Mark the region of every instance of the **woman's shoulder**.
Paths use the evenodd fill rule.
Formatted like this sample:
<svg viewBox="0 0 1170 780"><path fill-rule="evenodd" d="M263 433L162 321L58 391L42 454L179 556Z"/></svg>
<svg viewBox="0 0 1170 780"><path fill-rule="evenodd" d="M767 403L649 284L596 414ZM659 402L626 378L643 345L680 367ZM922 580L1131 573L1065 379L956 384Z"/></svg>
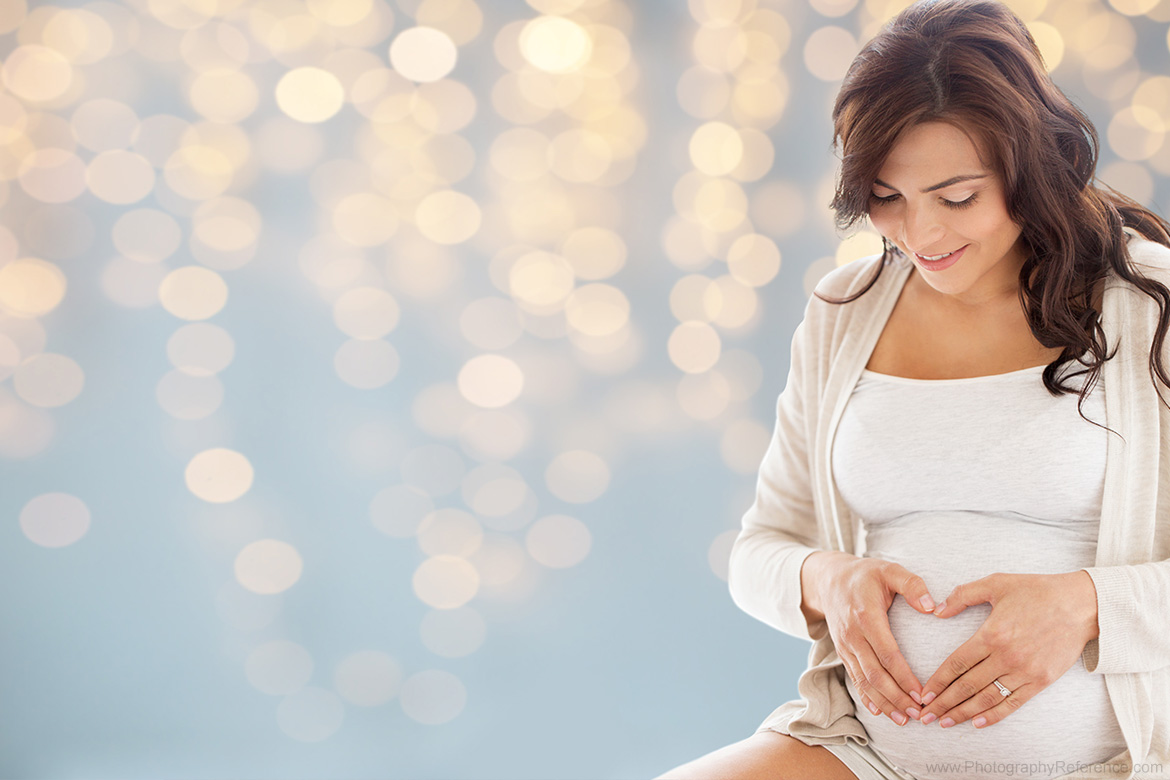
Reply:
<svg viewBox="0 0 1170 780"><path fill-rule="evenodd" d="M1160 281L1170 281L1170 248L1160 243L1150 240L1127 228L1126 231L1129 236L1128 249L1131 264L1138 267L1141 272L1148 276L1153 276Z"/></svg>
<svg viewBox="0 0 1170 780"><path fill-rule="evenodd" d="M883 262L887 265L875 285L877 287L890 282L899 265L900 256L895 253L888 256L879 253L848 262L834 269L819 280L814 291L819 295L832 298L846 297L860 290L869 280Z"/></svg>

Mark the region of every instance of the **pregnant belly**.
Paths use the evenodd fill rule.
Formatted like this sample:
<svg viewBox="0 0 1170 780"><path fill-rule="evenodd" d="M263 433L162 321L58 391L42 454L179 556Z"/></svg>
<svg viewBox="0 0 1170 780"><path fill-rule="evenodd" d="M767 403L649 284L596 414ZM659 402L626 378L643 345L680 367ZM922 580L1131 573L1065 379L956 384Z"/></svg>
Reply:
<svg viewBox="0 0 1170 780"><path fill-rule="evenodd" d="M977 730L967 721L943 730L937 721L925 726L914 720L900 727L885 716L872 716L849 681L848 688L872 745L897 766L924 780L969 780L974 776L1059 777L1080 765L1102 762L1124 751L1125 746L1101 675L1089 675L1079 658L1065 674L999 723ZM944 536L937 533L940 518L933 515L870 533L868 556L895 561L923 578L936 602L943 600L955 586L996 572L1059 573L1092 564L1091 552L1073 545L1054 545L1051 530L1020 529L1020 521L982 518L975 528L967 516L962 532L956 534L953 525ZM924 685L950 654L974 635L990 613L990 604L975 605L950 618L942 619L917 612L898 595L888 613L892 634L914 675ZM988 539L1012 539L1012 544L988 545ZM1048 543L1034 547L1029 543L1043 541Z"/></svg>

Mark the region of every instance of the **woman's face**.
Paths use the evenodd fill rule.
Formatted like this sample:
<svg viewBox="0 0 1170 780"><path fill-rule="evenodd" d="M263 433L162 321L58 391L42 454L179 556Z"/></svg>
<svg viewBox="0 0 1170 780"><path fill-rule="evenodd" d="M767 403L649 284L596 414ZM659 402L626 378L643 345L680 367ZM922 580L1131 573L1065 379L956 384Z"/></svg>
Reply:
<svg viewBox="0 0 1170 780"><path fill-rule="evenodd" d="M1017 296L1019 272L1025 257L1020 228L1009 217L1002 180L981 161L978 150L966 133L949 123L935 121L918 124L905 131L885 161L871 190L869 218L875 228L915 263L917 273L933 290L952 297L952 301L975 306Z"/></svg>

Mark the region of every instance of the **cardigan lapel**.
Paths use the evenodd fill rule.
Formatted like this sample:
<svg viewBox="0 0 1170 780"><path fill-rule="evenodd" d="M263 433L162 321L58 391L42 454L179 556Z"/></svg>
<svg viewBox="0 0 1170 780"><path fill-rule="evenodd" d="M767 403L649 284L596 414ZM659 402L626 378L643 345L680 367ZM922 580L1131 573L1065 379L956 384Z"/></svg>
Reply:
<svg viewBox="0 0 1170 780"><path fill-rule="evenodd" d="M816 467L823 472L815 480L816 484L826 486L820 499L831 509L821 520L830 524L826 538L836 542L838 550L854 553L854 522L842 523L842 515L851 516L836 486L832 471L832 445L841 416L856 384L889 318L914 265L894 254L893 259L873 288L854 302L841 306L854 308L844 317L833 337L840 342L833 345L834 358L827 377L822 399L832 400L831 404L822 404L817 436L818 450L822 455ZM868 273L858 280L858 286L869 278ZM851 288L847 295L856 291Z"/></svg>
<svg viewBox="0 0 1170 780"><path fill-rule="evenodd" d="M1100 377L1105 389L1105 424L1121 435L1108 434L1106 467L1095 565L1099 567L1120 566L1149 560L1155 542L1157 497L1168 485L1159 482L1162 428L1168 412L1160 401L1149 372L1149 352L1158 322L1153 300L1118 276L1108 277L1103 295L1101 323L1106 337L1107 354L1116 347L1117 355L1104 363ZM1151 709L1144 700L1138 675L1106 674L1105 679L1130 755L1145 755L1150 747ZM1126 229L1133 236L1129 246L1132 258L1141 263L1145 239ZM1087 645L1085 653L1097 658L1096 638ZM1170 281L1160 274L1162 283Z"/></svg>
<svg viewBox="0 0 1170 780"><path fill-rule="evenodd" d="M1107 459L1096 559L1096 566L1122 565L1144 560L1153 546L1159 466L1162 405L1149 373L1149 352L1157 322L1153 301L1142 292L1114 275L1107 282L1104 293L1101 319L1108 349L1117 349L1116 356L1104 364L1101 374L1105 392L1106 425L1121 435L1108 434ZM1141 243L1136 240L1131 243L1131 251L1141 260Z"/></svg>

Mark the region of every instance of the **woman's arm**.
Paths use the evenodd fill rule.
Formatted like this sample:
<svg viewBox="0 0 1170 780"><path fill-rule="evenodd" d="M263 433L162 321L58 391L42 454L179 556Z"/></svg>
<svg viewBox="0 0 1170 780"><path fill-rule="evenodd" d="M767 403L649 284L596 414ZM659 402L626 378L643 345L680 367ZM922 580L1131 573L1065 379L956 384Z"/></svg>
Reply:
<svg viewBox="0 0 1170 780"><path fill-rule="evenodd" d="M1098 636L1087 644L1082 658L1087 671L1102 674L1147 672L1170 666L1170 560L1129 565L1085 568L1096 590Z"/></svg>
<svg viewBox="0 0 1170 780"><path fill-rule="evenodd" d="M826 622L823 601L824 586L819 584L824 582L827 570L842 559L857 560L857 556L834 551L821 551L806 557L801 570L801 587L802 599L801 608L807 623L811 626Z"/></svg>
<svg viewBox="0 0 1170 780"><path fill-rule="evenodd" d="M758 473L755 501L742 519L742 530L733 544L729 565L729 587L734 603L749 615L780 631L803 639L814 640L824 636L827 630L823 618L810 623L804 615L801 571L806 559L819 548L808 452L808 429L805 404L801 391L806 369L805 343L808 337L808 315L815 296L806 308L805 319L797 327L791 343L791 364L786 385L778 400L775 428Z"/></svg>
<svg viewBox="0 0 1170 780"><path fill-rule="evenodd" d="M923 581L897 564L859 557L842 551L820 550L809 453L815 410L804 403L809 321L807 312L794 337L788 382L778 401L776 427L760 468L755 502L743 518L743 527L733 546L729 568L729 586L734 602L750 615L785 633L811 641L830 637L847 672L873 713L885 712L895 722L904 725L917 702L909 695L922 687L905 662L890 631L887 612L894 597L901 592L915 608L928 613L933 607Z"/></svg>

